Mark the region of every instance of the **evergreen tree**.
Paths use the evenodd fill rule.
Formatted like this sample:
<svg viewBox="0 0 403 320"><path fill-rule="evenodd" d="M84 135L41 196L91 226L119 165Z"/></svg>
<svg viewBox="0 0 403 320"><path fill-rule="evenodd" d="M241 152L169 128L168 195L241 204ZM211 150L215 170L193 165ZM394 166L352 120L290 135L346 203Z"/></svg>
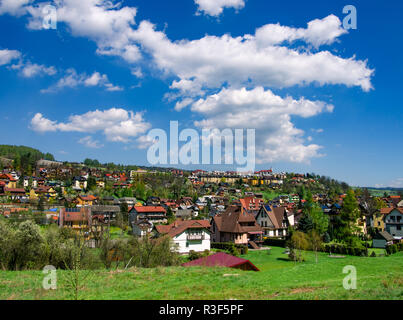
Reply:
<svg viewBox="0 0 403 320"><path fill-rule="evenodd" d="M340 224L338 232L338 237L342 237L342 240L352 236L357 230L356 224L357 220L360 216L360 212L354 191L351 189L349 189L345 198L344 199L340 214Z"/></svg>

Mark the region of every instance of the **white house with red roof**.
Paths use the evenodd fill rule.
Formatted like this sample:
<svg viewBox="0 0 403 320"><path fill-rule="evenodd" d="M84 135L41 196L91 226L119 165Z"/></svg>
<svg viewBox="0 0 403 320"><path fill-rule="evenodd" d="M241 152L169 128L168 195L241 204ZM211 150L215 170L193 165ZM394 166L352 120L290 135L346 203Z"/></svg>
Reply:
<svg viewBox="0 0 403 320"><path fill-rule="evenodd" d="M210 222L207 220L197 220L179 221L179 220L169 225L158 225L154 228L159 236L167 235L171 237L175 245L175 249L178 253L182 254L186 254L191 251L200 252L211 249L211 241Z"/></svg>

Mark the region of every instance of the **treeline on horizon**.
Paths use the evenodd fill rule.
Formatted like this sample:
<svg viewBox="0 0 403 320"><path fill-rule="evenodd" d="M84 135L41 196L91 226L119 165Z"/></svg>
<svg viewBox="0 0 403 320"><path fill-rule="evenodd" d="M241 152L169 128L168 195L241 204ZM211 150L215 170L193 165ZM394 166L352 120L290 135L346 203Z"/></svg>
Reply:
<svg viewBox="0 0 403 320"><path fill-rule="evenodd" d="M30 172L35 166L37 161L42 159L52 161L56 161L53 155L49 153L44 153L36 149L30 147L24 146L0 145L0 157L5 159L0 159L0 162L6 162L6 159L11 160L13 165L14 169L19 170L26 172ZM2 163L3 166L6 163Z"/></svg>

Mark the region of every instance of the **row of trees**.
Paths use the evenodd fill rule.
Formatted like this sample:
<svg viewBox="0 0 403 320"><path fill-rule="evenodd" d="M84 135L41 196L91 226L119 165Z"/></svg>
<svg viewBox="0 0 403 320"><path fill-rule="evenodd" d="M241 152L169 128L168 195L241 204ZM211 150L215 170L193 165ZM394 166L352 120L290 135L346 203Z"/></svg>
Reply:
<svg viewBox="0 0 403 320"><path fill-rule="evenodd" d="M28 220L21 222L11 222L0 218L0 270L39 270L48 265L52 265L58 269L74 270L78 268L88 270L108 268L133 267L153 268L151 267L178 265L180 256L175 252L170 250L172 246L171 240L168 236L156 239L145 238L141 239L131 236L127 238L112 240L105 234L101 242L101 249L97 251L86 246L89 234L80 234L68 228L60 228L54 224L42 229L32 220Z"/></svg>

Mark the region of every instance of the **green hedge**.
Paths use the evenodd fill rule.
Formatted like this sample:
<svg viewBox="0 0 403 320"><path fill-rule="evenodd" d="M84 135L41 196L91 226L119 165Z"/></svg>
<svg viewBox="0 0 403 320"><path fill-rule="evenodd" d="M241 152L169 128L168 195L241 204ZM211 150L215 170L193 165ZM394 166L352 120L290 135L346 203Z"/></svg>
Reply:
<svg viewBox="0 0 403 320"><path fill-rule="evenodd" d="M323 244L321 249L325 252L339 254L343 254L355 256L368 256L368 249L364 247L356 247L348 246L344 244L336 244L332 243L334 244Z"/></svg>
<svg viewBox="0 0 403 320"><path fill-rule="evenodd" d="M285 248L286 246L286 240L281 239L269 238L264 240L264 245L271 246L281 247Z"/></svg>
<svg viewBox="0 0 403 320"><path fill-rule="evenodd" d="M396 253L400 251L403 251L403 243L398 243L400 244L395 244L387 246L386 249L387 254L392 254Z"/></svg>
<svg viewBox="0 0 403 320"><path fill-rule="evenodd" d="M244 255L248 253L248 248L246 245L236 244L229 242L225 242L227 243L211 243L211 248L213 248L227 251L228 252L233 255Z"/></svg>

